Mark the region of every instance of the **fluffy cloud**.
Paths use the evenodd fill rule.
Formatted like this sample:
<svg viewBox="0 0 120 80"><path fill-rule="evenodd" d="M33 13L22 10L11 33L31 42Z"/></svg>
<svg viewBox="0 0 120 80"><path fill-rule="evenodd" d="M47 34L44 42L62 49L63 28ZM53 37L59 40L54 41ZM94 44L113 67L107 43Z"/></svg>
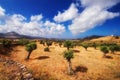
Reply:
<svg viewBox="0 0 120 80"><path fill-rule="evenodd" d="M3 9L0 5L0 17L5 15L5 9Z"/></svg>
<svg viewBox="0 0 120 80"><path fill-rule="evenodd" d="M41 15L34 15L36 16L31 16L31 21L39 21L44 17Z"/></svg>
<svg viewBox="0 0 120 80"><path fill-rule="evenodd" d="M93 1L87 0L81 0L82 7L83 7L85 8L82 13L79 14L76 18L72 20L72 24L70 25L69 26L69 30L74 34L78 34L86 31L95 27L96 26L100 25L106 21L106 20L111 19L115 17L119 16L119 13L115 13L107 11L108 8L110 8L115 5L119 2L120 2L120 1L116 0L98 0L100 1L96 0L91 0Z"/></svg>
<svg viewBox="0 0 120 80"><path fill-rule="evenodd" d="M71 4L68 10L64 11L64 13L58 12L58 13L55 17L54 15L54 20L57 22L63 22L74 19L77 15L78 14L78 10L75 5L76 4Z"/></svg>
<svg viewBox="0 0 120 80"><path fill-rule="evenodd" d="M65 30L65 29L64 25L55 23L48 21L42 21L43 16L40 14L41 15L37 15L31 16L30 21L28 21L26 20L28 19L23 16L19 14L8 15L4 13L5 10L1 7L0 11L0 15L4 16L4 19L0 19L0 22L2 22L2 24L0 24L0 33L13 32L13 31L23 35L35 36L46 37L50 37L48 36L54 37L58 35L61 35Z"/></svg>

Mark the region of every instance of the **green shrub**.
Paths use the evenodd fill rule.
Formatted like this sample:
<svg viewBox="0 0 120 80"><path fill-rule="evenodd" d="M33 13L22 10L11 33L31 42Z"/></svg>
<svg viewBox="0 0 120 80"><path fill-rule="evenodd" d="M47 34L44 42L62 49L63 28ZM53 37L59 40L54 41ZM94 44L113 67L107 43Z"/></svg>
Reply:
<svg viewBox="0 0 120 80"><path fill-rule="evenodd" d="M97 46L97 45L98 44L94 43L90 46L94 47L95 50Z"/></svg>
<svg viewBox="0 0 120 80"><path fill-rule="evenodd" d="M18 45L22 45L23 46L30 43L27 39L20 39L17 43Z"/></svg>
<svg viewBox="0 0 120 80"><path fill-rule="evenodd" d="M45 47L45 41L41 40L40 43L41 45L42 43Z"/></svg>
<svg viewBox="0 0 120 80"><path fill-rule="evenodd" d="M107 46L101 46L100 50L104 53L104 57L106 57L106 55L109 51Z"/></svg>
<svg viewBox="0 0 120 80"><path fill-rule="evenodd" d="M48 47L47 47L43 49L45 50L43 51L50 51Z"/></svg>
<svg viewBox="0 0 120 80"><path fill-rule="evenodd" d="M59 42L59 46L61 47L62 46L62 42Z"/></svg>
<svg viewBox="0 0 120 80"><path fill-rule="evenodd" d="M87 44L82 44L83 47L87 50L87 48L90 46Z"/></svg>
<svg viewBox="0 0 120 80"><path fill-rule="evenodd" d="M111 53L114 53L116 51L120 51L120 46L116 45L113 45L109 46L109 51L110 49Z"/></svg>
<svg viewBox="0 0 120 80"><path fill-rule="evenodd" d="M3 47L6 48L10 48L12 44L11 40L3 39L2 42Z"/></svg>
<svg viewBox="0 0 120 80"><path fill-rule="evenodd" d="M52 41L46 41L46 44L48 47L52 45Z"/></svg>
<svg viewBox="0 0 120 80"><path fill-rule="evenodd" d="M68 49L73 47L73 42L68 40L69 41L65 41L64 43L64 47L67 47L67 50L70 50Z"/></svg>

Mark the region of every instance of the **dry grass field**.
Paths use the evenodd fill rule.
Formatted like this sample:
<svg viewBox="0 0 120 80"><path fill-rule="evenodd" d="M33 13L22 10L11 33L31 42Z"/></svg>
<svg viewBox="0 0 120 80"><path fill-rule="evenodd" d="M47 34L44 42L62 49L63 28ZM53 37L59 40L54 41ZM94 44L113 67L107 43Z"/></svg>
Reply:
<svg viewBox="0 0 120 80"><path fill-rule="evenodd" d="M8 57L9 58L13 60L21 63L27 66L28 69L29 67L30 72L32 72L36 80L120 80L120 52L116 52L115 54L110 54L112 53L107 54L108 58L103 58L103 54L99 49L98 47L95 51L95 49L91 47L89 47L87 51L82 47L78 46L75 48L73 48L74 52L74 57L72 60L72 67L75 73L75 74L70 76L70 75L67 74L67 67L68 63L67 62L63 56L63 51L67 50L66 49L65 47L61 47L61 49L59 46L52 44L54 45L50 46L50 52L44 52L44 50L45 46L42 45L37 42L37 49L33 51L31 55L29 60L26 61L25 58L27 57L27 53L24 46L19 46L15 47Z"/></svg>

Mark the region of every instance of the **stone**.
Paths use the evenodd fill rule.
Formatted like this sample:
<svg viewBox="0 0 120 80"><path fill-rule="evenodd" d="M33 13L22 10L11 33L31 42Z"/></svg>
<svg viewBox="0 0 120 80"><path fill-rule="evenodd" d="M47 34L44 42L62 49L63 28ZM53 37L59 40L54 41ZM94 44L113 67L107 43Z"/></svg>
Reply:
<svg viewBox="0 0 120 80"><path fill-rule="evenodd" d="M24 69L25 67L25 65L23 65L19 68Z"/></svg>
<svg viewBox="0 0 120 80"><path fill-rule="evenodd" d="M34 78L30 78L29 80L34 80Z"/></svg>
<svg viewBox="0 0 120 80"><path fill-rule="evenodd" d="M28 79L32 78L32 74L30 73L23 75L23 77Z"/></svg>

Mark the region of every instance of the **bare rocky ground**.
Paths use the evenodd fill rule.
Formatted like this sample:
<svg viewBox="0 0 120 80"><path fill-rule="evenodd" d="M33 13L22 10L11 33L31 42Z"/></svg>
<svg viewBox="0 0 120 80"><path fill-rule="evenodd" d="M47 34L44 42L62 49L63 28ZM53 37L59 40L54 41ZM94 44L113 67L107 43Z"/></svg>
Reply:
<svg viewBox="0 0 120 80"><path fill-rule="evenodd" d="M12 60L4 58L0 56L0 80L34 80L32 73L29 72L25 65L22 64L18 62L16 62Z"/></svg>

